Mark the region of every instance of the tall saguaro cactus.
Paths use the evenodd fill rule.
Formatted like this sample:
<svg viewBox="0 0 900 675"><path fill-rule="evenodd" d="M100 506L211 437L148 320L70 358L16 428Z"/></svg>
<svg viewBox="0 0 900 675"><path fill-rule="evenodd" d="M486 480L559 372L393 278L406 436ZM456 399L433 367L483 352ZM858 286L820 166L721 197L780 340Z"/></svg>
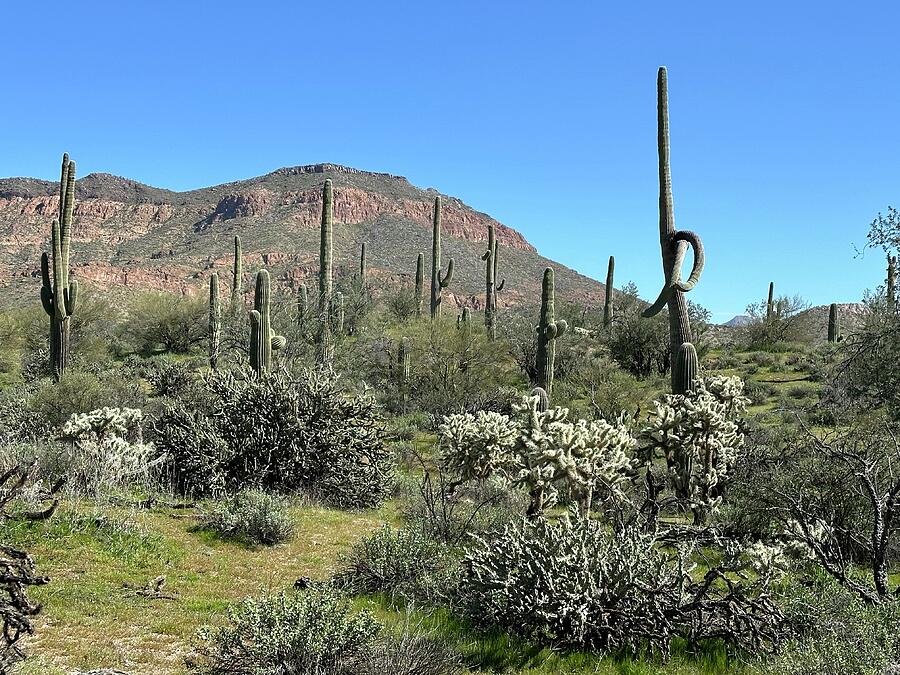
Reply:
<svg viewBox="0 0 900 675"><path fill-rule="evenodd" d="M319 282L319 330L317 338L319 357L320 362L327 362L331 360L333 345L331 333L331 325L333 278L333 192L331 179L326 179L323 188L323 202L320 229L320 259Z"/></svg>
<svg viewBox="0 0 900 675"><path fill-rule="evenodd" d="M74 207L76 166L74 161L70 160L68 154L64 154L62 160L59 208L57 218L53 221L51 231L51 249L52 263L46 252L41 255L41 272L42 280L41 299L43 307L50 319L50 367L54 380L59 381L65 370L69 359L70 339L70 320L77 306L78 285L76 280L71 276L69 268L69 254Z"/></svg>
<svg viewBox="0 0 900 675"><path fill-rule="evenodd" d="M359 273L359 282L361 288L365 288L367 281L367 257L366 242L362 242L360 248Z"/></svg>
<svg viewBox="0 0 900 675"><path fill-rule="evenodd" d="M766 313L766 322L771 324L775 317L775 310L774 287L774 282L770 282L768 291L768 295Z"/></svg>
<svg viewBox="0 0 900 675"><path fill-rule="evenodd" d="M442 289L447 288L452 280L454 267L453 257L449 259L446 274L441 275L441 197L437 196L434 201L433 222L432 261L431 294L431 301L430 310L432 319L439 317L441 313L441 295Z"/></svg>
<svg viewBox="0 0 900 675"><path fill-rule="evenodd" d="M663 287L656 301L642 313L647 318L654 316L667 306L668 310L670 331L670 355L672 370L672 387L676 387L675 374L675 362L681 344L693 342L685 294L694 288L699 281L705 263L703 247L699 236L693 232L676 230L675 225L671 175L667 83L667 72L664 66L658 70L658 143L659 165L659 225L664 281ZM681 269L688 248L692 248L694 255L693 267L687 281L682 281Z"/></svg>
<svg viewBox="0 0 900 675"><path fill-rule="evenodd" d="M543 273L541 306L539 323L537 328L538 338L536 358L536 385L545 391L550 398L552 395L556 347L555 341L567 331L567 324L565 320L555 320L555 307L554 270L548 266Z"/></svg>
<svg viewBox="0 0 900 675"><path fill-rule="evenodd" d="M614 256L609 256L605 293L605 299L603 317L603 324L606 329L610 328L612 323L614 314L613 297L614 276L615 266L615 260Z"/></svg>
<svg viewBox="0 0 900 675"><path fill-rule="evenodd" d="M829 308L828 333L828 342L833 343L840 341L841 337L841 329L840 324L839 309L837 303L832 303Z"/></svg>
<svg viewBox="0 0 900 675"><path fill-rule="evenodd" d="M242 278L243 274L242 257L242 244L240 236L234 236L234 254L232 278L232 290L230 304L230 311L232 315L236 314L242 302Z"/></svg>
<svg viewBox="0 0 900 675"><path fill-rule="evenodd" d="M419 251L417 258L415 276L415 305L416 309L415 313L417 318L420 318L422 314L424 294L424 254Z"/></svg>
<svg viewBox="0 0 900 675"><path fill-rule="evenodd" d="M251 333L250 340L250 365L257 375L261 375L272 369L273 353L286 345L286 339L282 336L274 335L271 326L270 303L271 294L270 285L270 277L267 270L259 270L257 274L254 296L254 307L250 314Z"/></svg>
<svg viewBox="0 0 900 675"><path fill-rule="evenodd" d="M498 281L498 270L499 254L498 243L496 239L494 225L489 223L488 228L488 240L487 249L481 259L485 261L485 280L486 284L485 305L485 325L487 329L489 339L496 340L496 320L498 309L497 295L505 285L505 280Z"/></svg>
<svg viewBox="0 0 900 675"><path fill-rule="evenodd" d="M209 283L209 305L208 328L209 365L212 370L216 370L219 357L221 330L221 310L219 298L219 278L217 273L213 272L210 276Z"/></svg>

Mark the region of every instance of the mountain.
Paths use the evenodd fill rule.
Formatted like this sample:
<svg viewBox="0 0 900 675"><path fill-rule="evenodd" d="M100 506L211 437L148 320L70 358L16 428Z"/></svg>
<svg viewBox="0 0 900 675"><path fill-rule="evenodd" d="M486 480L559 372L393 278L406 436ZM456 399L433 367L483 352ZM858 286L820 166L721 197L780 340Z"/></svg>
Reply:
<svg viewBox="0 0 900 675"><path fill-rule="evenodd" d="M737 315L722 325L726 327L732 328L744 326L751 321L751 317L747 315Z"/></svg>
<svg viewBox="0 0 900 675"><path fill-rule="evenodd" d="M389 284L412 280L418 251L426 256L426 286L430 277L431 219L435 190L417 188L403 177L329 164L318 164L278 169L264 176L186 192L174 192L99 172L77 180L71 267L78 281L108 289L157 289L193 295L205 292L209 271L218 270L222 284L230 283L234 234L242 236L246 289L256 268L267 267L281 287L296 288L303 281L314 284L318 268L319 230L322 185L327 177L334 183L334 259L337 274L352 275L357 268L360 243L366 241L370 275ZM455 276L445 296L447 304L482 306L484 289L484 252L488 224L493 222L500 245L500 275L508 280L499 300L504 306L539 303L542 271L547 266L555 267L557 297L594 305L600 304L605 285L539 255L520 233L452 197L443 196L442 223L443 262L455 258ZM49 247L50 224L58 208L58 183L28 178L0 179L0 301L6 305L38 298L40 253Z"/></svg>

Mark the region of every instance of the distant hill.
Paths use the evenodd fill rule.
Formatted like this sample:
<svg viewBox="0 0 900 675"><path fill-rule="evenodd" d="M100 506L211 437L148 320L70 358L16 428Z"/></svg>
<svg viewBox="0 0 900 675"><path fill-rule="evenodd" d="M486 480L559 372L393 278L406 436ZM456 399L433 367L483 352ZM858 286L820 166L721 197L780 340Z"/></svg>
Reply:
<svg viewBox="0 0 900 675"><path fill-rule="evenodd" d="M172 192L108 174L93 173L77 181L71 267L78 280L107 289L158 289L192 295L203 292L210 270L217 269L224 285L230 278L233 235L243 237L245 286L257 268L268 267L280 287L294 288L317 274L322 185L327 177L333 179L335 206L335 262L338 273L352 274L356 268L360 243L366 240L369 267L373 276L391 284L409 281L414 274L417 252L426 254L426 278L430 278L431 216L435 190L415 187L402 177L330 164L318 164L278 169L261 177L185 192ZM481 260L489 223L494 223L501 248L499 269L508 282L499 300L503 306L539 303L542 270L547 266L555 267L557 298L600 305L605 285L539 255L520 233L452 197L443 196L443 257L455 259L456 272L445 302L479 307L483 300L484 264ZM0 302L8 305L38 298L40 253L48 247L50 224L58 207L58 183L28 178L0 179Z"/></svg>
<svg viewBox="0 0 900 675"><path fill-rule="evenodd" d="M741 327L745 325L751 321L751 317L747 315L737 315L727 322L721 325L731 328Z"/></svg>

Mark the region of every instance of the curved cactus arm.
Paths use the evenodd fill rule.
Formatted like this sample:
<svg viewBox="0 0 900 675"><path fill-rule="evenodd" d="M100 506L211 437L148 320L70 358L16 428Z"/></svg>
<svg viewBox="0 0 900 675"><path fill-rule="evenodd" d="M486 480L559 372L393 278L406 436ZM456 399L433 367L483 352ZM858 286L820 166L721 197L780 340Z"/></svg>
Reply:
<svg viewBox="0 0 900 675"><path fill-rule="evenodd" d="M481 256L481 260L486 261L492 256L492 251L489 249L485 251L485 253Z"/></svg>
<svg viewBox="0 0 900 675"><path fill-rule="evenodd" d="M666 305L670 298L672 293L672 285L666 284L662 289L656 301L649 307L644 310L641 315L645 318L650 318L657 315Z"/></svg>
<svg viewBox="0 0 900 675"><path fill-rule="evenodd" d="M495 285L495 290L496 292L500 292L504 289L505 285L505 278Z"/></svg>
<svg viewBox="0 0 900 675"><path fill-rule="evenodd" d="M250 329L250 335L249 358L251 367L258 375L260 371L260 348L261 316L260 312L254 309L249 312Z"/></svg>
<svg viewBox="0 0 900 675"><path fill-rule="evenodd" d="M273 351L278 351L285 348L287 343L287 337L279 335L276 335L271 337L271 346Z"/></svg>
<svg viewBox="0 0 900 675"><path fill-rule="evenodd" d="M77 281L70 274L68 288L64 290L63 297L64 295L64 302L66 313L70 315L74 314L77 304L78 292L79 286Z"/></svg>
<svg viewBox="0 0 900 675"><path fill-rule="evenodd" d="M41 300L44 310L49 316L53 316L55 311L52 287L52 283L50 279L49 260L47 252L41 254L41 275L42 279Z"/></svg>
<svg viewBox="0 0 900 675"><path fill-rule="evenodd" d="M439 283L441 288L447 288L451 282L453 277L454 269L454 259L450 257L448 264L446 273L440 277Z"/></svg>
<svg viewBox="0 0 900 675"><path fill-rule="evenodd" d="M676 257L675 274L679 276L674 281L675 288L683 292L688 292L694 288L699 281L705 265L705 256L702 241L698 235L691 231L677 231L673 237L673 241L678 243L678 254ZM694 260L691 272L687 281L682 283L680 280L680 268L684 258L684 254L686 247L680 245L683 243L688 244L693 250L694 256Z"/></svg>

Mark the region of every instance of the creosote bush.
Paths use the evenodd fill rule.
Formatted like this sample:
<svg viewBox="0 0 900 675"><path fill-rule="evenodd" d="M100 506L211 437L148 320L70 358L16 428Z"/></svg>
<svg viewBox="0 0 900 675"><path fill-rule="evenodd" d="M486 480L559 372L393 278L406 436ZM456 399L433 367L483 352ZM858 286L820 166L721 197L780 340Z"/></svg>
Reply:
<svg viewBox="0 0 900 675"><path fill-rule="evenodd" d="M202 527L215 532L224 537L236 539L247 543L270 546L288 541L294 536L295 528L288 509L290 504L284 498L257 490L247 490L228 497L223 501L215 502L202 513L201 522Z"/></svg>

